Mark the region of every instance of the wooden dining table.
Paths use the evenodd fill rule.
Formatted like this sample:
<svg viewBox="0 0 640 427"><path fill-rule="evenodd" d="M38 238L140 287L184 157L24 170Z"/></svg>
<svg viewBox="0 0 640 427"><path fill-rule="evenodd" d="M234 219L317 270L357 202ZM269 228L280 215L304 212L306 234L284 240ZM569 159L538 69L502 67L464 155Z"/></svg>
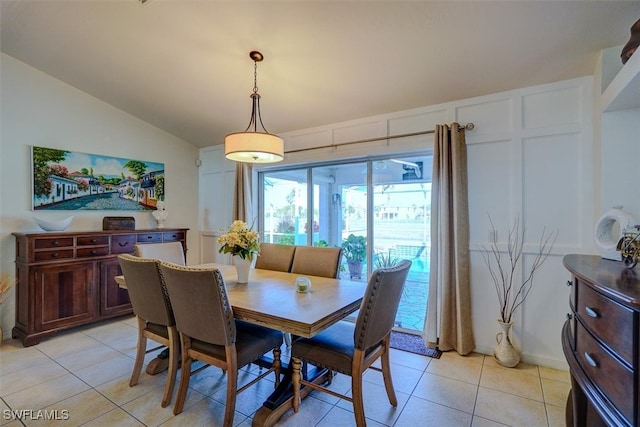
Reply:
<svg viewBox="0 0 640 427"><path fill-rule="evenodd" d="M302 275L285 272L259 269L250 269L248 284L238 284L235 266L223 264L200 264L192 267L210 269L219 269L222 274L235 318L245 321L290 333L294 336L310 338L359 309L366 287L366 283L342 279L308 276L311 282L310 292L297 292L295 280ZM291 367L289 363L280 385L256 413L252 422L252 426L272 426L286 412L292 407ZM312 368L307 371L307 377L320 383L324 381L324 371ZM127 287L123 277L116 278L121 287ZM302 390L301 396L305 397L311 390Z"/></svg>

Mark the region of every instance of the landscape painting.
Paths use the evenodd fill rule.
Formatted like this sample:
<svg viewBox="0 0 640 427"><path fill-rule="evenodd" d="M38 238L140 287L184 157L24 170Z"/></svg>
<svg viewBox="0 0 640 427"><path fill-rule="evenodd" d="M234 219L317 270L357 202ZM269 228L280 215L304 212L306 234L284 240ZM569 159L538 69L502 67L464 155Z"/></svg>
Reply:
<svg viewBox="0 0 640 427"><path fill-rule="evenodd" d="M128 159L49 148L32 146L32 198L33 210L155 210L158 201L164 201L165 191L164 163Z"/></svg>

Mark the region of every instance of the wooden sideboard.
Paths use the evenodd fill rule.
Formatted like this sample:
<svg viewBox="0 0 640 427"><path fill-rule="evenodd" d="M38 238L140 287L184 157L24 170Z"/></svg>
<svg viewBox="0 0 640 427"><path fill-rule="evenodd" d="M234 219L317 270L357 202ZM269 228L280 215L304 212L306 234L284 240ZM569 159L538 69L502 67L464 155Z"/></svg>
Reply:
<svg viewBox="0 0 640 427"><path fill-rule="evenodd" d="M42 338L52 335L61 330L132 312L127 290L119 288L114 277L122 274L117 257L121 253L132 253L136 244L156 243L181 241L186 254L187 249L186 240L188 229L155 229L151 230L122 230L71 232L13 233L16 239L16 322L12 332L13 338L20 338L24 346L37 345Z"/></svg>
<svg viewBox="0 0 640 427"><path fill-rule="evenodd" d="M562 347L571 371L572 388L567 405L567 425L580 426L637 426L640 422L640 346L640 270L628 269L620 262L608 260L589 255L566 255L562 263L572 273L570 300L571 311L562 331Z"/></svg>

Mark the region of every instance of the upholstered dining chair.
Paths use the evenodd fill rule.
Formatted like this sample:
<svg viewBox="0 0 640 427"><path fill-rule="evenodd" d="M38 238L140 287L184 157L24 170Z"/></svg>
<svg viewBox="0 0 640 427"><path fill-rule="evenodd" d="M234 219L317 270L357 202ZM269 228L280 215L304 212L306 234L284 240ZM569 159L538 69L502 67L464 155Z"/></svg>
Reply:
<svg viewBox="0 0 640 427"><path fill-rule="evenodd" d="M260 252L256 260L255 268L287 272L290 271L296 247L292 245L288 245L267 243L260 243Z"/></svg>
<svg viewBox="0 0 640 427"><path fill-rule="evenodd" d="M126 283L134 314L136 315L138 326L138 339L136 356L129 386L137 385L146 354L166 346L169 354L168 374L162 400L162 407L166 407L170 403L176 379L179 355L179 340L171 305L160 273L158 260L137 257L127 254L118 255L119 261ZM150 339L162 345L157 347L147 350L147 339Z"/></svg>
<svg viewBox="0 0 640 427"><path fill-rule="evenodd" d="M342 251L341 247L324 247L296 246L291 269L291 273L334 278L338 277Z"/></svg>
<svg viewBox="0 0 640 427"><path fill-rule="evenodd" d="M409 260L402 260L395 266L375 270L369 279L355 324L348 322L339 322L312 338L300 338L293 343L291 353L293 368L292 380L294 393L293 408L297 413L300 402L300 386L304 385L316 390L322 391L352 402L357 426L366 426L363 397L362 376L368 368L382 372L388 399L392 406L398 406L392 380L389 357L389 341L400 299L411 264ZM301 375L301 366L303 361L328 369L330 382L332 370L351 376L352 389L352 398L335 392L321 385L306 381ZM381 368L371 366L377 359L381 359Z"/></svg>
<svg viewBox="0 0 640 427"><path fill-rule="evenodd" d="M260 252L256 260L255 268L287 272L289 272L291 268L295 252L296 246L292 245L288 245L267 243L260 243ZM291 347L292 338L290 333L284 333L284 340L287 348Z"/></svg>
<svg viewBox="0 0 640 427"><path fill-rule="evenodd" d="M168 242L164 243L160 243L138 244L134 245L134 255L144 258L157 259L161 261L168 261L180 265L184 265L186 264L183 246L181 242Z"/></svg>
<svg viewBox="0 0 640 427"><path fill-rule="evenodd" d="M182 358L180 384L174 408L175 416L182 411L189 386L192 361L196 360L219 367L226 371L227 387L224 422L224 426L232 426L237 395L271 372L275 372L275 383L277 388L280 381L280 349L283 339L282 332L234 319L223 278L218 269L200 269L163 262L160 267L164 278L172 305L180 338ZM257 360L270 350L273 350L273 362L270 368L241 388L237 388L238 369Z"/></svg>

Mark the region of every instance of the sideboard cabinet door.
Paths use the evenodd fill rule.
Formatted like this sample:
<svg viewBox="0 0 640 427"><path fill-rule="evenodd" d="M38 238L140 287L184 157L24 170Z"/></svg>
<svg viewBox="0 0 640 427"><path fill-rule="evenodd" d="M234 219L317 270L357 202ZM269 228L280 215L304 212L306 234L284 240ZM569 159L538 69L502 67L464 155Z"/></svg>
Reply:
<svg viewBox="0 0 640 427"><path fill-rule="evenodd" d="M39 267L33 269L33 277L35 296L35 303L41 305L34 312L36 316L35 322L37 331L44 331L49 329L82 324L96 316L96 303L94 279L94 263L88 262L86 263L66 264L57 266Z"/></svg>
<svg viewBox="0 0 640 427"><path fill-rule="evenodd" d="M112 259L100 263L101 287L102 292L101 297L101 304L100 309L101 315L106 316L130 313L132 308L127 290L120 287L114 277L122 274L118 259Z"/></svg>

